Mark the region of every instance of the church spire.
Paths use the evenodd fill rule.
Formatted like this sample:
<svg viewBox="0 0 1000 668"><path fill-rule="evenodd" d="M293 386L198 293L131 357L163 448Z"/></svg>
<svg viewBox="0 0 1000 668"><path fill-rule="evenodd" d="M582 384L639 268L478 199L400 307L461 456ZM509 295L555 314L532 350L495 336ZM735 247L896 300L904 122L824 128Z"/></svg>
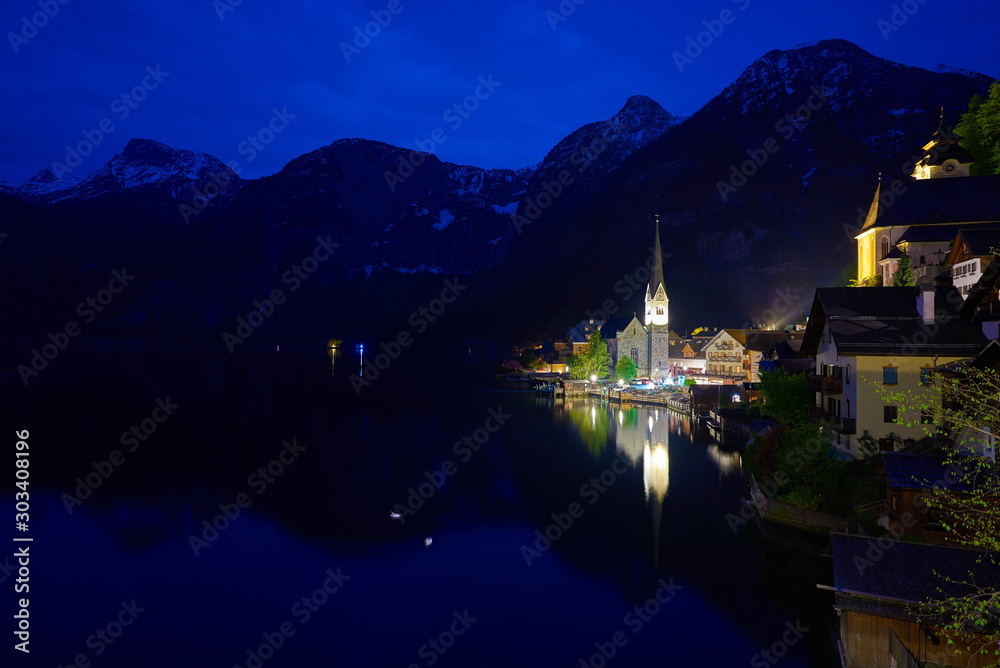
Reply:
<svg viewBox="0 0 1000 668"><path fill-rule="evenodd" d="M654 264L653 271L649 288L649 294L655 296L656 292L660 285L664 285L662 261L662 253L659 229L659 214L655 214L655 218L656 224L654 246L653 250L654 254Z"/></svg>

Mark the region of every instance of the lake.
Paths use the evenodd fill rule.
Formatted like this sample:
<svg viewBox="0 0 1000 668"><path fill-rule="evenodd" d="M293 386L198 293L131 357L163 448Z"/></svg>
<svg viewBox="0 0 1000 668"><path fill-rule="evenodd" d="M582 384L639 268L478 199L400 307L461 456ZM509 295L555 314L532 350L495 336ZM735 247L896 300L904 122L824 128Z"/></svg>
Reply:
<svg viewBox="0 0 1000 668"><path fill-rule="evenodd" d="M352 344L336 350L256 350L223 357L184 350L145 352L79 350L58 359L27 389L9 374L2 389L9 448L14 449L13 430L28 429L31 458L30 596L32 665L155 666L568 666L814 666L838 666L832 596L814 586L831 581L829 561L802 555L762 538L755 524L738 519L748 489L739 452L718 446L709 433L678 414L641 407L622 410L595 400L553 400L493 378L492 367L458 355L437 374L427 362L395 362L355 392L362 351ZM14 606L9 566L1 570L9 610ZM15 511L9 484L2 506Z"/></svg>

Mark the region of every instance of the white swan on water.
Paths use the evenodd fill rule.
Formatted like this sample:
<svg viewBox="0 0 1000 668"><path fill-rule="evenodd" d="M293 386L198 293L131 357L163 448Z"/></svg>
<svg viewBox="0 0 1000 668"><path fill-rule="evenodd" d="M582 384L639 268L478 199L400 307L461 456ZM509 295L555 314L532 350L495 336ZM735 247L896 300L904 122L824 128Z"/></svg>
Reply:
<svg viewBox="0 0 1000 668"><path fill-rule="evenodd" d="M433 542L432 538L430 537L426 537L424 543L425 543L425 547L430 547Z"/></svg>
<svg viewBox="0 0 1000 668"><path fill-rule="evenodd" d="M395 512L390 512L390 518L394 520L402 518L400 514Z"/></svg>

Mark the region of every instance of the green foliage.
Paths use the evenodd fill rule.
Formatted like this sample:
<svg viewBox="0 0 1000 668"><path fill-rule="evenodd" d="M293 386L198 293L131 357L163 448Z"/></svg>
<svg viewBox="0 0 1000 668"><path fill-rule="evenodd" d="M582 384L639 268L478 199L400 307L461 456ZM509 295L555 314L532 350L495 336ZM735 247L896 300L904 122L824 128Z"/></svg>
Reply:
<svg viewBox="0 0 1000 668"><path fill-rule="evenodd" d="M588 342L577 356L570 357L570 369L571 377L575 379L589 379L593 374L599 379L605 378L608 374L608 368L610 364L610 356L607 350L607 344L603 341L599 329L588 336Z"/></svg>
<svg viewBox="0 0 1000 668"><path fill-rule="evenodd" d="M865 279L860 280L853 279L848 282L848 287L882 287L882 277L880 274L876 274Z"/></svg>
<svg viewBox="0 0 1000 668"><path fill-rule="evenodd" d="M837 280L833 283L831 287L856 287L857 283L856 278L858 272L857 267L857 258L854 254L851 264L845 266Z"/></svg>
<svg viewBox="0 0 1000 668"><path fill-rule="evenodd" d="M907 390L883 391L883 398L900 406L901 422L914 426L921 426L928 435L950 439L955 446L947 452L948 478L969 487L970 491L955 492L956 485L936 484L924 499L928 508L935 512L948 535L948 539L980 552L980 561L989 560L995 567L1000 565L1000 470L993 458L983 456L985 444L1000 431L1000 371L989 368L978 368L965 364L946 372L934 373L929 384L916 392ZM964 582L946 578L949 583L962 585L970 593L961 597L945 594L940 588L937 596L931 595L921 609L936 615L936 622L972 652L1000 658L1000 592L995 583L976 581L969 576Z"/></svg>
<svg viewBox="0 0 1000 668"><path fill-rule="evenodd" d="M988 97L984 100L977 94L970 100L968 110L961 118L955 129L962 138L960 144L972 154L974 162L970 170L971 175L986 175L1000 173L1000 82L993 82Z"/></svg>
<svg viewBox="0 0 1000 668"><path fill-rule="evenodd" d="M546 364L532 351L528 351L526 350L519 355L517 359L525 370L537 370L543 368Z"/></svg>
<svg viewBox="0 0 1000 668"><path fill-rule="evenodd" d="M759 480L774 480L779 486L778 500L802 508L847 516L851 509L850 502L858 483L857 476L848 463L833 456L833 449L816 424L806 423L796 426L782 425L758 436L748 448L744 461L749 471Z"/></svg>
<svg viewBox="0 0 1000 668"><path fill-rule="evenodd" d="M833 448L820 431L819 425L807 423L786 431L776 446L775 455L777 470L784 473L788 480L782 500L791 503L808 501L806 508L844 515L850 511L849 502L853 495L853 487L857 483L846 462L833 457Z"/></svg>
<svg viewBox="0 0 1000 668"><path fill-rule="evenodd" d="M869 431L865 429L862 435L858 439L858 452L862 459L868 459L873 457L879 453L879 446L877 440L870 435Z"/></svg>
<svg viewBox="0 0 1000 668"><path fill-rule="evenodd" d="M908 254L904 254L898 263L897 268L892 277L892 282L893 286L900 286L904 287L911 286L915 286L915 278L912 266L912 262Z"/></svg>
<svg viewBox="0 0 1000 668"><path fill-rule="evenodd" d="M687 387L691 387L697 384L695 380L693 379L686 379L685 382L685 386Z"/></svg>
<svg viewBox="0 0 1000 668"><path fill-rule="evenodd" d="M762 413L783 423L798 425L806 423L808 419L808 407L814 402L814 393L808 388L806 376L802 374L790 374L783 369L777 369L772 372L761 372L760 377L760 385L763 404L761 409Z"/></svg>
<svg viewBox="0 0 1000 668"><path fill-rule="evenodd" d="M616 376L624 381L628 381L636 377L637 371L636 367L630 355L622 355L619 359L616 366Z"/></svg>

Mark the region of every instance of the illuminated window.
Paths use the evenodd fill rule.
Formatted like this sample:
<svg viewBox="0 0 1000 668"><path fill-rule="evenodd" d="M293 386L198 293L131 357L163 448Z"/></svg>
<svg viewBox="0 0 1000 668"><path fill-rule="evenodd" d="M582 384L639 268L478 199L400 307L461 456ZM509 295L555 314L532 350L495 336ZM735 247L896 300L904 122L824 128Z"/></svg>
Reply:
<svg viewBox="0 0 1000 668"><path fill-rule="evenodd" d="M638 367L638 349L634 347L630 349L630 355L634 364Z"/></svg>

